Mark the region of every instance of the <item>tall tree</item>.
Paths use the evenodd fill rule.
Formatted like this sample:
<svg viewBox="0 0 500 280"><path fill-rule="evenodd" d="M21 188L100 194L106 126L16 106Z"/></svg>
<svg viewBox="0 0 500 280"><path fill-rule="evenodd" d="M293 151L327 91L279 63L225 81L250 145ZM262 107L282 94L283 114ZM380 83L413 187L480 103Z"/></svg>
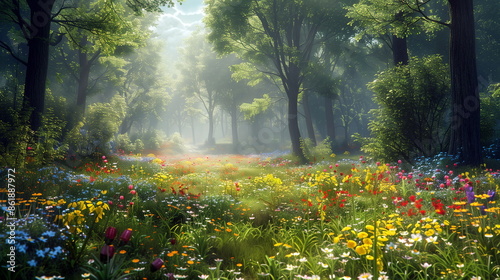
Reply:
<svg viewBox="0 0 500 280"><path fill-rule="evenodd" d="M450 48L451 98L452 113L451 118L452 123L449 149L449 153L457 156L464 164L477 166L482 162L480 138L480 105L476 63L474 13L473 0L448 0L447 2L450 20L442 21L436 14L432 14L431 4L438 4L443 1L431 0L420 1L406 0L394 1L379 10L370 4L380 4L378 0L363 0L352 8L351 15L359 21L367 23L372 22L376 27L384 26L389 28L392 34L400 34L404 35L418 30L418 23L421 23L420 27L425 31L431 31L444 26L449 27L450 31ZM393 20L393 16L402 13L406 15L398 20Z"/></svg>
<svg viewBox="0 0 500 280"><path fill-rule="evenodd" d="M211 46L205 39L204 33L199 32L195 32L188 40L185 48L180 51L183 58L183 63L178 66L181 68L181 83L185 91L196 97L201 103L205 111L208 122L208 135L206 144L210 146L215 144L214 129L216 102L217 90L220 71L220 65L215 52L212 51Z"/></svg>
<svg viewBox="0 0 500 280"><path fill-rule="evenodd" d="M65 60L72 60L76 61L76 66L70 67L70 71L75 72L74 76L77 80L76 99L76 113L74 118L77 122L84 115L91 76L92 68L100 63L100 58L115 55L124 55L124 50L129 50L138 48L144 45L151 32L148 27L152 25L155 17L151 15L140 19L134 16L131 10L126 7L124 1L115 1L111 3L107 1L97 0L87 2L82 1L65 16L66 19L85 19L85 22L97 22L101 19L105 19L105 26L95 30L88 30L84 27L78 25L64 26L60 27L60 32L65 34L71 47L76 50L74 57L69 57Z"/></svg>
<svg viewBox="0 0 500 280"><path fill-rule="evenodd" d="M209 40L214 43L216 50L221 53L227 53L236 52L246 60L250 60L259 66L260 71L276 77L280 80L288 100L288 126L292 147L292 152L304 162L306 161L300 143L301 136L298 123L298 96L301 91L305 73L310 61L313 47L316 42L318 31L321 26L331 24L330 12L334 9L339 7L337 2L318 0L305 1L293 0L253 0L249 1L229 0L208 0L206 23L210 29Z"/></svg>
<svg viewBox="0 0 500 280"><path fill-rule="evenodd" d="M28 47L28 52L27 57L15 52L12 42L0 41L0 47L6 50L26 67L23 107L25 111L31 111L30 124L32 130L37 131L41 124L41 119L45 103L46 82L48 70L49 54L49 48L51 43L56 43L59 38L52 38L51 33L51 24L56 23L65 26L80 26L90 30L94 30L103 27L106 19L102 18L97 22L88 22L84 20L72 18L67 16L71 9L77 6L76 1L50 0L45 1L33 0L7 0L0 3L0 21L6 21L18 30L19 34L25 41ZM127 0L126 3L137 13L145 11L160 11L160 5L172 5L174 0Z"/></svg>

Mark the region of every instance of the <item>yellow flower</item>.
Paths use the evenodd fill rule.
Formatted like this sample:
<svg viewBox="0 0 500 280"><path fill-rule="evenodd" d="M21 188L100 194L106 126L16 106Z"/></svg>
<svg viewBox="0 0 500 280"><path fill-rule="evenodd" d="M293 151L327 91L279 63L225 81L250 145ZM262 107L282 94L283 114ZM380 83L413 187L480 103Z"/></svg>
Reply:
<svg viewBox="0 0 500 280"><path fill-rule="evenodd" d="M373 225L366 225L365 228L370 231L373 231L375 229Z"/></svg>
<svg viewBox="0 0 500 280"><path fill-rule="evenodd" d="M366 246L360 245L362 246L357 246L355 249L356 253L358 253L360 255L364 255L368 253L365 247Z"/></svg>
<svg viewBox="0 0 500 280"><path fill-rule="evenodd" d="M364 232L359 232L357 235L358 238L362 239L368 237L368 233Z"/></svg>
<svg viewBox="0 0 500 280"><path fill-rule="evenodd" d="M430 229L426 231L423 233L427 236L431 236L435 234L435 231L432 229Z"/></svg>
<svg viewBox="0 0 500 280"><path fill-rule="evenodd" d="M347 243L347 247L353 249L351 248L355 248L357 244L354 240L348 240Z"/></svg>
<svg viewBox="0 0 500 280"><path fill-rule="evenodd" d="M363 240L363 244L368 245L372 245L373 243L371 239L369 238L364 238Z"/></svg>

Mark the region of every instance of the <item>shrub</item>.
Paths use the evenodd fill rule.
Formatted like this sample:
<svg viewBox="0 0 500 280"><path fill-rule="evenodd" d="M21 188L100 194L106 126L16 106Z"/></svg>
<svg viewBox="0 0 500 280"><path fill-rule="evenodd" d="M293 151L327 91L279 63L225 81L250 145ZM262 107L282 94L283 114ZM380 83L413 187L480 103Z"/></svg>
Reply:
<svg viewBox="0 0 500 280"><path fill-rule="evenodd" d="M307 139L301 139L301 148L306 158L309 162L315 162L319 161L323 159L327 156L332 154L332 151L330 142L329 138L326 139L314 146L312 142L309 138L305 138Z"/></svg>
<svg viewBox="0 0 500 280"><path fill-rule="evenodd" d="M390 161L403 158L410 161L417 156L432 156L447 148L449 122L446 121L446 115L449 105L449 98L450 80L447 67L440 56L436 55L422 58L412 58L408 64L391 68L377 75L377 79L368 85L375 95L374 100L380 107L372 110L373 118L369 124L369 128L372 136L368 138L358 139L362 144L362 150L381 160Z"/></svg>

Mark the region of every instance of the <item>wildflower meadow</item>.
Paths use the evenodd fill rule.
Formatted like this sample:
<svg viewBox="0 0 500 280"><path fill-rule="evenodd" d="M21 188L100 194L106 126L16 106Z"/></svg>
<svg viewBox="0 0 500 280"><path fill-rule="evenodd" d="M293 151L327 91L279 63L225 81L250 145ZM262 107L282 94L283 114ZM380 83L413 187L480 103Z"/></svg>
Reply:
<svg viewBox="0 0 500 280"><path fill-rule="evenodd" d="M72 166L60 162L42 168L4 169L0 171L3 181L0 191L0 223L1 279L347 279L451 279L500 280L500 208L497 202L500 180L500 172L487 166L475 170L464 168L446 159L427 160L411 166L402 162L388 163L375 162L362 156L329 156L310 164L300 165L289 158L271 154L255 156L202 156L164 157L151 155L100 156Z"/></svg>

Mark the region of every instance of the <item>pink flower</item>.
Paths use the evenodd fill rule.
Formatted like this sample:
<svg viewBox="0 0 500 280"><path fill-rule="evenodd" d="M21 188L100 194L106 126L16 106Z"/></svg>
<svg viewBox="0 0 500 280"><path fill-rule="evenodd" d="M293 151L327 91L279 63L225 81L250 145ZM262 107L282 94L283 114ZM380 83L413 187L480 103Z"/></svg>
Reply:
<svg viewBox="0 0 500 280"><path fill-rule="evenodd" d="M133 185L129 185L128 188L130 190L131 190L135 187Z"/></svg>
<svg viewBox="0 0 500 280"><path fill-rule="evenodd" d="M135 195L137 192L135 190L131 190L130 193L130 194Z"/></svg>
<svg viewBox="0 0 500 280"><path fill-rule="evenodd" d="M102 159L106 159L106 156L102 156Z"/></svg>
<svg viewBox="0 0 500 280"><path fill-rule="evenodd" d="M118 198L121 200L125 199L124 198L124 196L122 195Z"/></svg>

